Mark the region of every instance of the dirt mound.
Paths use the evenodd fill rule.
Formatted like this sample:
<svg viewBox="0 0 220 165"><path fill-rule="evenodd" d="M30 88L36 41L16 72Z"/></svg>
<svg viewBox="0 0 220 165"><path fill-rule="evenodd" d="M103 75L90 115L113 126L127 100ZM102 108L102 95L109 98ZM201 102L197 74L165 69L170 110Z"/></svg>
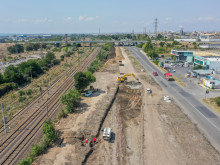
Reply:
<svg viewBox="0 0 220 165"><path fill-rule="evenodd" d="M142 87L142 83L140 82L136 82L132 81L128 82L127 81L125 82L124 83L127 88L134 89L140 89Z"/></svg>

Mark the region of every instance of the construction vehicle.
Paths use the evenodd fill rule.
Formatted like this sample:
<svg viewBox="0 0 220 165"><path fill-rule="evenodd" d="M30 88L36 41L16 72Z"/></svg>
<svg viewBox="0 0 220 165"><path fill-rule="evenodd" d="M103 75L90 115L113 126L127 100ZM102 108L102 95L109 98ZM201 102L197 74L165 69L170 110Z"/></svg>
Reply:
<svg viewBox="0 0 220 165"><path fill-rule="evenodd" d="M137 79L134 73L130 73L132 74L125 74L124 76L120 77L117 78L117 81L122 82L124 82L126 80L128 76L133 76L137 81Z"/></svg>
<svg viewBox="0 0 220 165"><path fill-rule="evenodd" d="M104 128L103 133L103 139L106 140L110 140L111 139L111 135L112 133L111 128Z"/></svg>

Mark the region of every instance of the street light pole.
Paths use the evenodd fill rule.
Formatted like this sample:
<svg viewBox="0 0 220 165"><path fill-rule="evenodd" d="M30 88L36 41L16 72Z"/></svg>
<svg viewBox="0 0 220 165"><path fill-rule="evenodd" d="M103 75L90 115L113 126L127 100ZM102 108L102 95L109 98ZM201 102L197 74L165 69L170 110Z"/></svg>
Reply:
<svg viewBox="0 0 220 165"><path fill-rule="evenodd" d="M7 133L6 123L4 114L3 103L2 105L2 109L3 119L4 125L5 133Z"/></svg>

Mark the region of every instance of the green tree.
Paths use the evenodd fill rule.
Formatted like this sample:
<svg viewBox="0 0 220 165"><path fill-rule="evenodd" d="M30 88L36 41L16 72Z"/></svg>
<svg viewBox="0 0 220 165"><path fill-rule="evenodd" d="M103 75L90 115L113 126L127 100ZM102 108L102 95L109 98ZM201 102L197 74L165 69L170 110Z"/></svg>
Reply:
<svg viewBox="0 0 220 165"><path fill-rule="evenodd" d="M172 43L172 46L179 45L181 44L177 41L175 39Z"/></svg>
<svg viewBox="0 0 220 165"><path fill-rule="evenodd" d="M159 43L160 47L164 47L165 43L166 42L161 42Z"/></svg>
<svg viewBox="0 0 220 165"><path fill-rule="evenodd" d="M10 46L6 49L12 54L18 52L16 53L20 53L24 52L24 46L20 44L15 44L17 45Z"/></svg>
<svg viewBox="0 0 220 165"><path fill-rule="evenodd" d="M18 70L22 73L24 74L22 75L27 75L29 76L36 77L41 73L43 72L40 65L39 64L37 60L29 60L26 62L22 62L22 63L18 65Z"/></svg>
<svg viewBox="0 0 220 165"><path fill-rule="evenodd" d="M147 54L150 58L151 56L151 59L154 59L159 57L158 53L153 49L154 50L149 50Z"/></svg>
<svg viewBox="0 0 220 165"><path fill-rule="evenodd" d="M10 65L12 66L7 67L4 73L4 81L7 82L12 82L16 83L21 84L24 82L24 79L22 74L18 69L17 67Z"/></svg>
<svg viewBox="0 0 220 165"><path fill-rule="evenodd" d="M4 79L2 74L0 72L0 84L4 83Z"/></svg>
<svg viewBox="0 0 220 165"><path fill-rule="evenodd" d="M87 71L82 73L86 74L85 75L88 81L91 83L95 82L96 80L95 76L93 76L93 74L89 71Z"/></svg>
<svg viewBox="0 0 220 165"><path fill-rule="evenodd" d="M144 44L142 48L144 52L147 52L153 49L153 46L150 38L148 36L148 40L147 43Z"/></svg>
<svg viewBox="0 0 220 165"><path fill-rule="evenodd" d="M61 96L61 100L62 104L66 105L66 108L68 112L74 112L75 109L78 105L81 97L80 93L76 90L69 90L71 91L67 91L69 92Z"/></svg>
<svg viewBox="0 0 220 165"><path fill-rule="evenodd" d="M48 52L45 57L45 60L47 64L52 64L56 58L54 53L52 52Z"/></svg>
<svg viewBox="0 0 220 165"><path fill-rule="evenodd" d="M164 37L160 34L157 35L157 40L160 40Z"/></svg>
<svg viewBox="0 0 220 165"><path fill-rule="evenodd" d="M90 83L86 76L83 72L79 72L74 75L75 85L76 90L79 90L77 91L82 92Z"/></svg>

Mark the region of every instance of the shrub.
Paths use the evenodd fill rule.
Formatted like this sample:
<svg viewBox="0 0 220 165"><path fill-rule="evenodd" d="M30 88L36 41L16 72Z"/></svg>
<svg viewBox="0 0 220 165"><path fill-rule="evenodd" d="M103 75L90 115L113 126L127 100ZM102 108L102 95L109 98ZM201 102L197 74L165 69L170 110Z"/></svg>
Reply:
<svg viewBox="0 0 220 165"><path fill-rule="evenodd" d="M50 143L51 141L51 143L55 141L57 136L56 137L56 132L53 124L51 120L47 120L47 122L46 120L43 126L43 132L46 137L47 138Z"/></svg>
<svg viewBox="0 0 220 165"><path fill-rule="evenodd" d="M43 149L42 146L35 144L32 149L30 156L33 157L39 156L39 155L43 153Z"/></svg>
<svg viewBox="0 0 220 165"><path fill-rule="evenodd" d="M26 97L24 97L20 96L18 101L20 102L24 102L22 101L26 100Z"/></svg>
<svg viewBox="0 0 220 165"><path fill-rule="evenodd" d="M20 96L25 95L25 92L22 90L21 90L18 92Z"/></svg>
<svg viewBox="0 0 220 165"><path fill-rule="evenodd" d="M220 106L220 98L219 96L216 100L217 105Z"/></svg>
<svg viewBox="0 0 220 165"><path fill-rule="evenodd" d="M69 92L61 96L61 100L62 104L66 105L66 108L69 113L73 112L76 106L78 106L79 102L79 101L81 97L80 93L76 90L69 90L71 91L67 91Z"/></svg>
<svg viewBox="0 0 220 165"><path fill-rule="evenodd" d="M64 118L68 117L67 116L67 112L63 109L62 108L58 115L58 117L59 119Z"/></svg>
<svg viewBox="0 0 220 165"><path fill-rule="evenodd" d="M30 95L34 92L30 89L28 89L26 92L27 95Z"/></svg>
<svg viewBox="0 0 220 165"><path fill-rule="evenodd" d="M16 83L12 83L12 89L14 90L18 89L18 84Z"/></svg>
<svg viewBox="0 0 220 165"><path fill-rule="evenodd" d="M64 55L61 55L60 58L61 61L64 61Z"/></svg>
<svg viewBox="0 0 220 165"><path fill-rule="evenodd" d="M159 64L159 60L155 60L153 61L157 66Z"/></svg>

